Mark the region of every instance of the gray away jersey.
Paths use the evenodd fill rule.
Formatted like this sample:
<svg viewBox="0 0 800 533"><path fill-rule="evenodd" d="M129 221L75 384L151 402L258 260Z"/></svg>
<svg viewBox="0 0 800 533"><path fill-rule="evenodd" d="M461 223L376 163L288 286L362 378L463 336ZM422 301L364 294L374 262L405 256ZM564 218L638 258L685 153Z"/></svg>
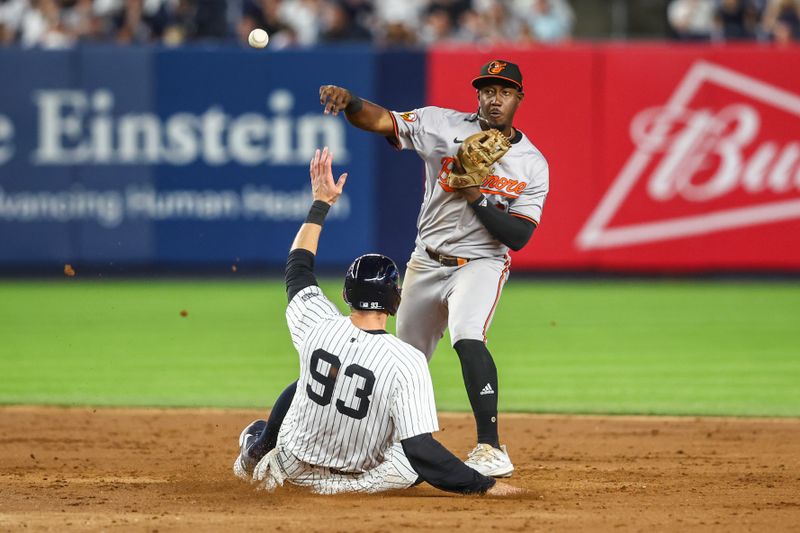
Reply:
<svg viewBox="0 0 800 533"><path fill-rule="evenodd" d="M464 200L447 186L447 177L461 142L468 136L481 131L476 115L435 107L425 107L404 113L391 112L400 149L414 149L425 162L426 176L424 197L417 223L418 230L417 245L447 255L469 258L494 257L505 255L509 249L492 236ZM546 160L537 148L523 135L494 166L492 174L483 183L481 191L491 203L515 216L529 220L538 225L549 186L549 172Z"/></svg>
<svg viewBox="0 0 800 533"><path fill-rule="evenodd" d="M318 286L310 286L297 293L287 307L286 316L292 341L300 356L300 375L297 390L281 430L281 443L297 458L307 463L350 473L361 473L383 463L384 455L394 442L439 430L432 383L425 356L419 351L389 334L371 334L357 328L324 295Z"/></svg>

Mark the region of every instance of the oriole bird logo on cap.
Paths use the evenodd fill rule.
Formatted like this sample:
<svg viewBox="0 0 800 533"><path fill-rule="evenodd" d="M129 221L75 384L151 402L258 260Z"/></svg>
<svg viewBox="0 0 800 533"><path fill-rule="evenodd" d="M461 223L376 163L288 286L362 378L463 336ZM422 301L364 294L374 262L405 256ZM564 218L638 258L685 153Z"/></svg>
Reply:
<svg viewBox="0 0 800 533"><path fill-rule="evenodd" d="M495 75L501 73L506 67L508 63L501 61L492 61L489 65L487 70L489 74Z"/></svg>

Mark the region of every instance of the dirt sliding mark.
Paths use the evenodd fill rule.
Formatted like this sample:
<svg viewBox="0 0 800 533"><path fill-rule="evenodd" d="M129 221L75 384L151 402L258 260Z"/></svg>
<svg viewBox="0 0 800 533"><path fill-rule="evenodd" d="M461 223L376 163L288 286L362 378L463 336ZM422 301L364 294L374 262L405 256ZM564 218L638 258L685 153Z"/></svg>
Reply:
<svg viewBox="0 0 800 533"><path fill-rule="evenodd" d="M622 417L504 416L501 429L517 469L512 482L529 489L527 496L511 500L457 497L422 486L404 492L373 496L317 497L289 487L268 495L234 479L229 469L236 454L236 440L241 427L260 415L256 411L75 409L24 407L3 407L0 416L0 530L42 530L233 531L253 527L261 531L392 531L411 529L477 531L651 530L788 531L800 525L800 420ZM440 439L455 452L465 455L474 442L471 415L442 415Z"/></svg>

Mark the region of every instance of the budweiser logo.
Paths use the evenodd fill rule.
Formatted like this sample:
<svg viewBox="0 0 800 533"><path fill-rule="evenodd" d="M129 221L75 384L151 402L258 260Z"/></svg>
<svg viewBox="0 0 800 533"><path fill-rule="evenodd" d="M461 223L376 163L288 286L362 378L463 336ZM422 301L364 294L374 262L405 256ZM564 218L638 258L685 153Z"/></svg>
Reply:
<svg viewBox="0 0 800 533"><path fill-rule="evenodd" d="M577 246L582 249L618 247L700 235L737 228L800 218L800 96L729 69L701 61L693 65L665 106L644 110L637 114L630 125L630 134L636 148L577 237Z"/></svg>

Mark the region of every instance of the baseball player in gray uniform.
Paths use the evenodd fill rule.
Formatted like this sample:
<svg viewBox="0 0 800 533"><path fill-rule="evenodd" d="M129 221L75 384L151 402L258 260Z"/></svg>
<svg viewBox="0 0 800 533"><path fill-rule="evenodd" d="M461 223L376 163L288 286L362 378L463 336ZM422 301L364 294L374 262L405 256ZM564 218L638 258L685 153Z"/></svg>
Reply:
<svg viewBox="0 0 800 533"><path fill-rule="evenodd" d="M339 198L346 179L345 173L334 183L332 172L332 155L326 150L316 152L310 170L314 202L291 247L286 270L288 304L286 316L291 337L300 359L300 378L280 395L269 421L256 420L244 429L239 438L240 453L234 464L234 474L270 490L287 481L321 494L348 492L372 492L408 488L423 480L443 490L467 494L512 494L520 491L470 469L430 435L439 429L432 385L425 355L385 331L388 316L395 313L400 302L399 273L392 259L375 253L357 257L346 273L343 295L352 312L344 317L324 295L313 274L313 264L324 220L330 206Z"/></svg>
<svg viewBox="0 0 800 533"><path fill-rule="evenodd" d="M403 284L403 302L397 314L397 335L430 358L445 329L449 329L453 345L460 359L465 385L477 425L477 444L465 463L483 474L496 477L510 476L514 469L505 447L500 445L497 424L497 397L499 389L496 366L486 344L488 331L510 268L509 248L517 251L527 243L538 225L549 186L548 164L542 154L513 123L515 113L524 98L522 75L517 65L504 60L493 60L484 65L472 84L477 92L478 110L468 113L435 107L425 107L406 112L394 112L356 96L346 89L328 85L320 88L320 100L326 114L344 113L347 120L355 126L384 136L399 149L414 149L425 162L426 176L424 197L418 218L418 233ZM460 145L468 136L490 129L499 130L510 142L510 148L480 185L456 190L448 184L449 175L463 169L455 156Z"/></svg>

